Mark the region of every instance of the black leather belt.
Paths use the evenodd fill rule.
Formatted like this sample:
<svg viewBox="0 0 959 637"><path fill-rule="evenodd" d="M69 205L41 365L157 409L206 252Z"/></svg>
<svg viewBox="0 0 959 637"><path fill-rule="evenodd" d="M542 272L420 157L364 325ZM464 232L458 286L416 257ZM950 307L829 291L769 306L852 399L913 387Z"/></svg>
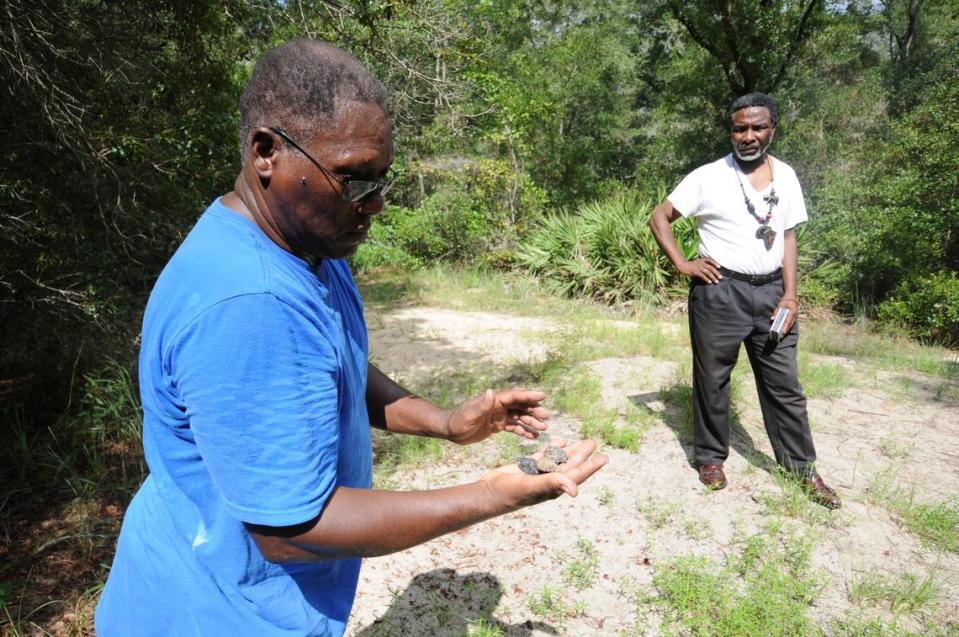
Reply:
<svg viewBox="0 0 959 637"><path fill-rule="evenodd" d="M757 275L745 274L730 270L724 267L720 267L719 270L724 277L728 277L754 285L759 286L782 279L782 268L767 274Z"/></svg>

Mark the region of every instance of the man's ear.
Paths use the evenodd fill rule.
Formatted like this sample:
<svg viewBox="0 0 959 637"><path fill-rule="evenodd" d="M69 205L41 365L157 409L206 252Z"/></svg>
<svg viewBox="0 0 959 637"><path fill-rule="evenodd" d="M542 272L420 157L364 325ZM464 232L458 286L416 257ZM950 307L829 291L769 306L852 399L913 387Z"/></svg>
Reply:
<svg viewBox="0 0 959 637"><path fill-rule="evenodd" d="M250 142L250 162L264 186L268 185L274 171L277 154L277 136L269 129L261 126L253 131Z"/></svg>

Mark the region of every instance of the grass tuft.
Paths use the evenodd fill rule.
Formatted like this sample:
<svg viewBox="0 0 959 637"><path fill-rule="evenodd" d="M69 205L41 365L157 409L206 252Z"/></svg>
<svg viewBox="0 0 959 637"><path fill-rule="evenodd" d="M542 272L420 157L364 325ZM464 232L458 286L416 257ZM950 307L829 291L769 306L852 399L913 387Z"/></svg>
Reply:
<svg viewBox="0 0 959 637"><path fill-rule="evenodd" d="M765 507L768 513L799 519L811 524L822 524L828 526L834 524L834 515L827 509L813 502L810 498L809 493L799 477L778 467L771 472L780 490L777 494L764 494L759 496L759 500Z"/></svg>
<svg viewBox="0 0 959 637"><path fill-rule="evenodd" d="M677 558L658 568L652 582L660 595L651 602L661 607L664 613L664 624L682 634L699 635L794 637L819 634L806 612L819 588L809 570L810 543L799 538L787 537L781 540L767 535L755 535L745 541L739 555L733 557L725 567L703 556L685 556Z"/></svg>
<svg viewBox="0 0 959 637"><path fill-rule="evenodd" d="M875 474L867 489L869 502L883 506L899 518L903 525L922 540L923 544L940 551L959 552L959 506L956 502L922 503L916 501L917 487L913 485L899 485L897 470L887 470Z"/></svg>
<svg viewBox="0 0 959 637"><path fill-rule="evenodd" d="M469 624L467 630L466 637L503 637L505 634L502 626L495 622L486 618L481 618Z"/></svg>
<svg viewBox="0 0 959 637"><path fill-rule="evenodd" d="M578 557L567 562L562 571L562 578L565 583L579 590L587 589L594 584L598 576L598 557L594 546L589 540L581 537L577 541L577 551Z"/></svg>
<svg viewBox="0 0 959 637"><path fill-rule="evenodd" d="M900 574L897 578L876 574L868 574L855 580L850 587L849 596L852 602L859 605L866 604L885 607L894 612L914 612L924 607L939 595L939 587L934 570L922 578L912 574Z"/></svg>
<svg viewBox="0 0 959 637"><path fill-rule="evenodd" d="M840 365L832 363L817 363L812 361L805 351L801 351L798 356L799 374L804 392L808 398L831 398L841 396L844 390L851 386L852 382L846 370Z"/></svg>

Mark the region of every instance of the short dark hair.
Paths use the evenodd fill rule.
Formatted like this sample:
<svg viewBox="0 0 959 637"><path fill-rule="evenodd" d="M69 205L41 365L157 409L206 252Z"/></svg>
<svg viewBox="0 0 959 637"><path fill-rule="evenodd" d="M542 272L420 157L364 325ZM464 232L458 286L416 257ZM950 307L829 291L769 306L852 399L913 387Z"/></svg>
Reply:
<svg viewBox="0 0 959 637"><path fill-rule="evenodd" d="M298 139L308 140L331 125L334 119L338 102L349 101L379 105L387 112L385 87L352 55L327 43L308 39L297 39L288 42L266 53L257 63L239 101L241 118L239 130L241 157L245 154L253 130L260 126L281 127Z"/></svg>
<svg viewBox="0 0 959 637"><path fill-rule="evenodd" d="M744 108L755 107L764 107L768 109L773 126L777 124L778 111L776 102L767 94L757 92L753 92L741 96L733 101L729 111L729 119L731 120L735 112Z"/></svg>

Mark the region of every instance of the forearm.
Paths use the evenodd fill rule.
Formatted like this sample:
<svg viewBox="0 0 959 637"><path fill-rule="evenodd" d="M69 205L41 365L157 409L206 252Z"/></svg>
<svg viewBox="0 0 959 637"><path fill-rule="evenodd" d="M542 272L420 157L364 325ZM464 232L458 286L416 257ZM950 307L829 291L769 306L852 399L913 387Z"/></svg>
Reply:
<svg viewBox="0 0 959 637"><path fill-rule="evenodd" d="M657 243L663 252L676 268L685 263L686 259L679 247L671 228L671 223L680 216L667 199L653 210L649 224Z"/></svg>
<svg viewBox="0 0 959 637"><path fill-rule="evenodd" d="M506 503L484 482L428 491L398 492L337 488L320 516L305 526L283 529L273 529L251 525L247 527L264 556L271 562L318 561L350 557L371 557L403 550L517 508Z"/></svg>
<svg viewBox="0 0 959 637"><path fill-rule="evenodd" d="M784 242L783 277L784 294L782 298L787 299L797 300L798 256L797 244L794 231L791 229L785 231Z"/></svg>
<svg viewBox="0 0 959 637"><path fill-rule="evenodd" d="M439 407L425 399L418 397L396 383L371 363L369 364L366 396L371 425L391 432L442 438L448 438L448 423L450 411Z"/></svg>

